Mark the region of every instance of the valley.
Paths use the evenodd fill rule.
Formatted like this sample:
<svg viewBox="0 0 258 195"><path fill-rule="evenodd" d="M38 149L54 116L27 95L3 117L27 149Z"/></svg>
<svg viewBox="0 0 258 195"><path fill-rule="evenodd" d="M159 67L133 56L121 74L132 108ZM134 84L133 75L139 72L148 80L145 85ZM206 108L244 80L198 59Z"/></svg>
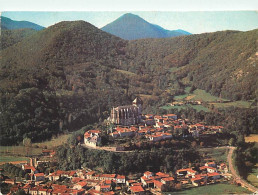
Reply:
<svg viewBox="0 0 258 195"><path fill-rule="evenodd" d="M258 71L256 65L258 59L257 48L258 30L240 31L229 30L198 34L193 34L180 30L176 32L166 30L156 25L151 24L137 16L128 14L101 29L83 20L58 22L46 28L32 23L13 21L3 18L3 32L1 36L0 79L0 126L1 132L0 143L2 183L1 188L6 192L26 192L30 194L39 194L44 191L53 194L85 194L108 194L131 193L135 194L182 193L251 193L238 185L246 186L244 179L257 186L255 178L257 163L257 77ZM137 32L134 26L131 31L125 26L127 38L123 39L108 28L115 29L117 24L126 24L125 20L134 25L147 26ZM232 169L232 153L235 164ZM121 26L117 30L123 30Z"/></svg>

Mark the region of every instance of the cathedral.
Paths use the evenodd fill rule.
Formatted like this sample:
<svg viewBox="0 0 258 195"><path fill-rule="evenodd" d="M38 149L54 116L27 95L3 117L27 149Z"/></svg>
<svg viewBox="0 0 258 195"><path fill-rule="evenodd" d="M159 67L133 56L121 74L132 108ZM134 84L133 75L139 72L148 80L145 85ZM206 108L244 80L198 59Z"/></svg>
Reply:
<svg viewBox="0 0 258 195"><path fill-rule="evenodd" d="M112 108L110 118L111 122L118 125L122 125L125 126L139 124L141 121L142 102L142 100L138 97L136 97L134 101L133 100L132 105L123 106L119 106L115 108Z"/></svg>

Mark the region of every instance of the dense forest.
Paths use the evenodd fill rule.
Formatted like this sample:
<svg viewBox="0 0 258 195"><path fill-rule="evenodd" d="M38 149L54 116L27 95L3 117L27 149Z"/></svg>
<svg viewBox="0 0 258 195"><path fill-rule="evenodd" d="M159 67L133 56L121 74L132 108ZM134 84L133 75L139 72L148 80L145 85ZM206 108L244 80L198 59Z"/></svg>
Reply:
<svg viewBox="0 0 258 195"><path fill-rule="evenodd" d="M197 88L204 89L214 95L234 100L256 100L257 79L256 81L257 69L254 64L257 60L256 49L256 42L258 35L258 30L243 32L229 31L186 36L177 38L157 39L148 39L133 41L126 41L104 32L84 21L76 21L74 22L61 22L42 30L24 35L6 32L4 46L1 51L0 92L0 122L1 136L0 141L1 145L8 145L17 144L27 137L35 141L49 138L54 134L68 130L74 130L91 123L102 121L108 117L111 107L119 105L130 104L136 95L147 96L144 100L144 108L151 106L158 107L172 100L175 95L183 93L185 86L191 86Z"/></svg>
<svg viewBox="0 0 258 195"><path fill-rule="evenodd" d="M98 150L93 150L87 149L81 146L70 147L69 145L65 145L67 146L62 146L57 149L57 156L59 167L57 168L64 170L72 170L77 169L81 167L87 167L91 169L96 169L96 167L100 168L102 172L109 173L118 173L123 174L136 173L140 173L146 170L154 171L159 172L157 171L173 172L180 168L189 166L191 162L193 166L201 162L201 159L198 152L197 152L192 149L177 151L168 148L163 150L155 149L151 151L132 152L126 153L117 153Z"/></svg>
<svg viewBox="0 0 258 195"><path fill-rule="evenodd" d="M1 30L1 39L0 50L4 49L13 45L21 41L25 38L31 35L36 32L35 30L31 29L29 29L25 28L26 29L7 30Z"/></svg>

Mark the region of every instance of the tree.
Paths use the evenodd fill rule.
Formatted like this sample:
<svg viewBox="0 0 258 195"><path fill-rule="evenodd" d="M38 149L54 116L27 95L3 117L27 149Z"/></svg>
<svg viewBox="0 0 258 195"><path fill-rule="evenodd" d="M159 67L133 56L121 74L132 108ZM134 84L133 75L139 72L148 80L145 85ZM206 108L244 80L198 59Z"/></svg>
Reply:
<svg viewBox="0 0 258 195"><path fill-rule="evenodd" d="M17 167L15 170L15 176L17 176L18 178L19 174L19 173L21 169Z"/></svg>
<svg viewBox="0 0 258 195"><path fill-rule="evenodd" d="M116 186L116 184L112 179L111 183L111 187L112 191L114 191Z"/></svg>
<svg viewBox="0 0 258 195"><path fill-rule="evenodd" d="M21 189L20 189L14 194L17 195L26 195L25 191Z"/></svg>
<svg viewBox="0 0 258 195"><path fill-rule="evenodd" d="M18 176L21 178L23 178L25 174L23 170L20 170Z"/></svg>
<svg viewBox="0 0 258 195"><path fill-rule="evenodd" d="M230 138L228 143L230 147L231 146L234 146L235 142L235 139L234 138Z"/></svg>
<svg viewBox="0 0 258 195"><path fill-rule="evenodd" d="M24 177L25 177L26 180L30 180L30 177L28 173L26 173Z"/></svg>
<svg viewBox="0 0 258 195"><path fill-rule="evenodd" d="M193 141L191 144L191 145L194 149L197 145L196 141Z"/></svg>

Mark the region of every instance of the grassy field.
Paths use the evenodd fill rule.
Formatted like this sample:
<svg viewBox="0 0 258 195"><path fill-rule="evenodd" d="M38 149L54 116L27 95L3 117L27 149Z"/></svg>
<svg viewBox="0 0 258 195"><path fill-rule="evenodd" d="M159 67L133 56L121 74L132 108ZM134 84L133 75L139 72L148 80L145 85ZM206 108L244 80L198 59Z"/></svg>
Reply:
<svg viewBox="0 0 258 195"><path fill-rule="evenodd" d="M250 134L249 136L245 137L245 142L258 142L258 134Z"/></svg>
<svg viewBox="0 0 258 195"><path fill-rule="evenodd" d="M251 173L248 174L247 181L256 187L258 187L258 177L257 179L258 173L258 163L257 163L254 168L253 168Z"/></svg>
<svg viewBox="0 0 258 195"><path fill-rule="evenodd" d="M252 103L247 101L233 101L235 102L221 103L212 103L216 108L220 108L235 107L244 108L248 108L250 107Z"/></svg>
<svg viewBox="0 0 258 195"><path fill-rule="evenodd" d="M176 109L180 110L182 109L186 109L190 107L194 108L195 110L200 111L202 110L206 112L210 112L211 111L207 108L201 105L192 105L188 104L190 105L176 106L174 106L166 105L160 108L162 108L167 110L172 109Z"/></svg>
<svg viewBox="0 0 258 195"><path fill-rule="evenodd" d="M34 147L36 146L43 147L47 146L48 149L50 149L58 146L64 144L62 143L66 143L68 138L72 135L70 134L65 134L63 135L59 135L58 137L54 138L53 137L50 141L46 141L38 143L33 143L32 146Z"/></svg>
<svg viewBox="0 0 258 195"><path fill-rule="evenodd" d="M205 90L197 89L192 93L188 93L190 92L190 87L186 87L185 89L185 93L187 93L182 95L176 96L175 96L174 100L184 100L182 99L189 100L200 100L208 102L216 101L220 99L219 97L214 96L209 93L208 94ZM224 100L226 99L221 99Z"/></svg>
<svg viewBox="0 0 258 195"><path fill-rule="evenodd" d="M227 160L228 151L229 149L225 147L226 148L205 148L199 149L199 151L201 154L205 154L205 153L207 154L207 158L209 158L215 160L217 162L226 162Z"/></svg>
<svg viewBox="0 0 258 195"><path fill-rule="evenodd" d="M174 72L180 69L181 68L175 67L173 67L169 69L170 72Z"/></svg>
<svg viewBox="0 0 258 195"><path fill-rule="evenodd" d="M30 158L25 157L21 157L17 156L18 157L12 156L2 156L1 154L0 158L0 162L5 162L20 161L25 161L29 159Z"/></svg>
<svg viewBox="0 0 258 195"><path fill-rule="evenodd" d="M179 95L174 97L174 100L178 100L176 101L181 100L182 100L187 97L188 97L188 94L182 94L184 95Z"/></svg>
<svg viewBox="0 0 258 195"><path fill-rule="evenodd" d="M193 92L193 95L196 95L191 99L194 100L200 100L209 102L214 101L216 101L220 99L219 97L214 96L209 93L208 94L205 90L197 89ZM224 100L226 99L221 99Z"/></svg>
<svg viewBox="0 0 258 195"><path fill-rule="evenodd" d="M48 147L46 148L50 149L56 147L63 144L63 143L67 142L67 139L72 135L70 134L64 134L52 139L52 140L39 143L33 143L32 146L27 148L23 146L1 146L0 149L0 162L5 162L25 160L27 159L26 156L35 155L40 155L42 152L42 148Z"/></svg>
<svg viewBox="0 0 258 195"><path fill-rule="evenodd" d="M253 186L258 187L258 177L257 179L258 173L258 163L257 163L254 168L253 168L251 173L249 173L247 177L247 181L253 185ZM249 136L245 137L245 142L257 142L255 143L257 146L258 142L258 134L250 134Z"/></svg>
<svg viewBox="0 0 258 195"><path fill-rule="evenodd" d="M32 148L34 147L27 148L23 146L1 146L0 149L1 158L3 156L26 156L27 154L30 155L36 155L41 154L42 150L42 148Z"/></svg>
<svg viewBox="0 0 258 195"><path fill-rule="evenodd" d="M246 189L245 188L234 185L228 184L215 184L211 185L203 186L184 190L177 192L170 192L164 193L168 195L170 194L181 195L185 194L186 195L208 195L231 194L251 194L251 192Z"/></svg>

